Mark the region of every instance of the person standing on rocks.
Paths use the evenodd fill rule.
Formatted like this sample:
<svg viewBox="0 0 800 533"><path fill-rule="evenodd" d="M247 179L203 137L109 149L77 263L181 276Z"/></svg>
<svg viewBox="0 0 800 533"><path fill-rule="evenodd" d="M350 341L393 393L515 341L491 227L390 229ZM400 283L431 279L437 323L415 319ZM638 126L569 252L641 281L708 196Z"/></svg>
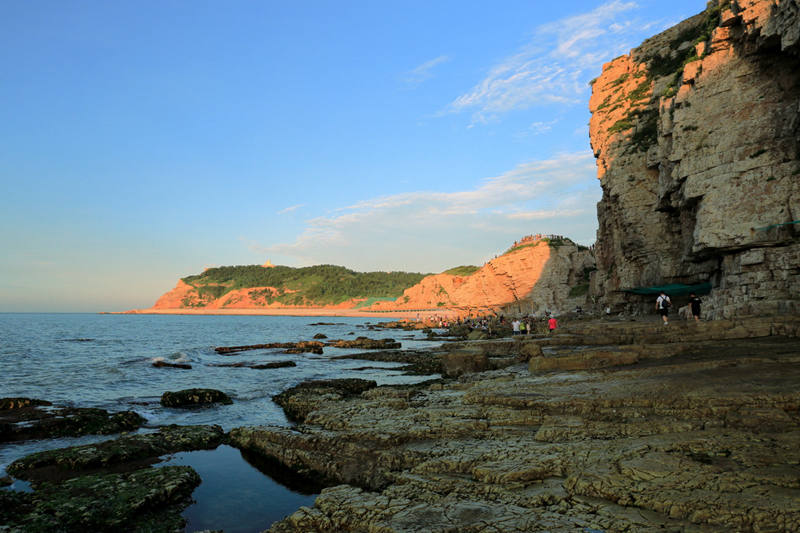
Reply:
<svg viewBox="0 0 800 533"><path fill-rule="evenodd" d="M664 325L668 325L668 312L671 305L671 301L664 291L661 291L659 296L656 301L656 308L659 312L661 316Z"/></svg>
<svg viewBox="0 0 800 533"><path fill-rule="evenodd" d="M702 301L698 298L694 292L690 293L689 301L691 308L691 312L696 322L700 322L700 310Z"/></svg>
<svg viewBox="0 0 800 533"><path fill-rule="evenodd" d="M557 321L555 317L551 317L548 321L549 331L550 334L554 333L554 332L557 328Z"/></svg>
<svg viewBox="0 0 800 533"><path fill-rule="evenodd" d="M515 336L520 334L520 323L519 319L515 318L512 322L512 328L514 337Z"/></svg>

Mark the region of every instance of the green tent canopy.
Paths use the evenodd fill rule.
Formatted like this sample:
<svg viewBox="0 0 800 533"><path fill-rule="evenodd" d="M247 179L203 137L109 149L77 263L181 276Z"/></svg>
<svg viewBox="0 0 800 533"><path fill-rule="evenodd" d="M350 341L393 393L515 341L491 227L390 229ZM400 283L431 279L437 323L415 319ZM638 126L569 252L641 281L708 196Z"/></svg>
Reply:
<svg viewBox="0 0 800 533"><path fill-rule="evenodd" d="M622 292L643 295L657 295L662 291L669 295L676 296L683 295L687 295L693 292L699 295L703 295L708 294L711 290L712 286L710 282L706 282L692 285L680 284L669 284L660 286L646 287L642 287L627 289L623 289Z"/></svg>

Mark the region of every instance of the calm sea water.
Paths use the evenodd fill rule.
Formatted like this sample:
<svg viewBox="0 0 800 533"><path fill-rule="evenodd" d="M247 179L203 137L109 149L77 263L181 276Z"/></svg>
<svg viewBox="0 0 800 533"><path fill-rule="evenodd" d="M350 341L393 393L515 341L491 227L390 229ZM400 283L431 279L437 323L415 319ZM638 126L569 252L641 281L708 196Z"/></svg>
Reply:
<svg viewBox="0 0 800 533"><path fill-rule="evenodd" d="M329 317L183 316L71 314L0 314L0 397L21 396L48 400L60 405L136 411L148 420L148 425L181 424L220 424L226 431L238 426L267 424L289 425L282 411L270 397L304 380L357 377L376 380L379 384L412 383L428 377L406 376L396 369L399 364L331 359L357 350L326 348L324 355L304 354L285 355L278 350L258 350L234 356L218 356L213 347L306 340L321 332L331 339L352 339L358 336L399 339L404 348L423 348L439 344L428 342L420 333L395 330L368 330L370 319ZM217 451L176 454L169 464L191 464L204 480L193 496L197 503L187 510L188 529L222 528L229 532L260 531L300 506L313 504L314 495L280 484L246 461L237 450L221 446ZM162 408L159 402L161 393L194 387L215 388L228 393L234 401L233 405L187 410ZM97 441L104 438L88 437L22 443L0 446L0 474L10 462L33 451ZM298 366L263 370L217 367L212 364L248 361L260 363L293 360ZM193 369L155 368L151 363L157 359L191 364ZM15 488L26 488L18 481ZM313 325L320 322L334 325Z"/></svg>

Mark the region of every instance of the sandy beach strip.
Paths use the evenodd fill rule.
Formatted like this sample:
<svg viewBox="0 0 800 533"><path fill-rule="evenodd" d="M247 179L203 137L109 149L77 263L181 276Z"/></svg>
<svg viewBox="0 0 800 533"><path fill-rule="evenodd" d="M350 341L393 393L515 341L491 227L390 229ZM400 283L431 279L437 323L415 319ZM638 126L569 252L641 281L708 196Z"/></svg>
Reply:
<svg viewBox="0 0 800 533"><path fill-rule="evenodd" d="M458 314L456 310L445 309L434 311L399 310L385 311L372 311L349 308L317 308L299 307L297 308L273 308L269 309L255 308L227 309L144 309L107 313L111 314L137 314L160 315L207 315L244 316L285 316L340 317L402 318L414 319L418 317L422 319L432 317L452 317Z"/></svg>

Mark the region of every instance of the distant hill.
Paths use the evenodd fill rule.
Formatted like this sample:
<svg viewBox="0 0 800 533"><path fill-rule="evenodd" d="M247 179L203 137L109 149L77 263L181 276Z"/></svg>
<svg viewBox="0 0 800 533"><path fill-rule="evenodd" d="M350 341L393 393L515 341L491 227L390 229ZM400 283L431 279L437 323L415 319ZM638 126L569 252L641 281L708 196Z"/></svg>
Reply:
<svg viewBox="0 0 800 533"><path fill-rule="evenodd" d="M176 288L159 298L153 308L245 308L266 306L275 307L292 306L309 307L346 305L351 308L363 300L369 304L384 299L393 299L402 295L403 291L421 281L427 274L400 272L356 272L341 266L325 265L297 268L282 266L268 266L249 265L245 266L225 266L207 269L203 273L182 278Z"/></svg>

